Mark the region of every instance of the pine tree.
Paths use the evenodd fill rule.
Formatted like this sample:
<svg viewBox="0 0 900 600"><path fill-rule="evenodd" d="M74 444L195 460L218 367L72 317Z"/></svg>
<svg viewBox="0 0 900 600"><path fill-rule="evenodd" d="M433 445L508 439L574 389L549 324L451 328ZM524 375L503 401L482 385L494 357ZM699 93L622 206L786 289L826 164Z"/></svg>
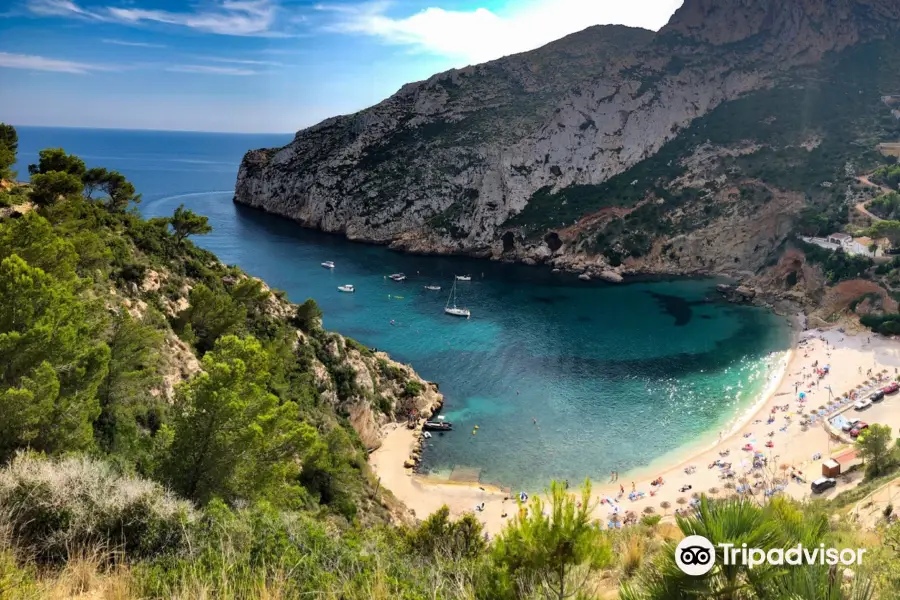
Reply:
<svg viewBox="0 0 900 600"><path fill-rule="evenodd" d="M279 403L277 398L266 390L269 358L258 341L253 338L240 339L234 336L225 336L202 358L203 371L178 390L175 409L174 438L165 467L165 473L173 488L202 505L217 497L229 502L267 498L287 502L300 491L291 489L299 471L298 459L304 448L313 442L317 434L311 426L300 423L297 406L292 402Z"/></svg>

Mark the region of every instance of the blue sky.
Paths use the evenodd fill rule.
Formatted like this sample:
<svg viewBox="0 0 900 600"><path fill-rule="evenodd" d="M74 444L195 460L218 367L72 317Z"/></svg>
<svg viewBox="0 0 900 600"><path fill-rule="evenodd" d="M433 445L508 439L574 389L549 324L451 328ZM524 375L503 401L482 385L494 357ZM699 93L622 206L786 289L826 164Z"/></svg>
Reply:
<svg viewBox="0 0 900 600"><path fill-rule="evenodd" d="M354 112L386 98L407 82L423 79L437 72L529 50L594 24L617 23L654 29L661 27L683 0L201 0L197 2L152 0L7 0L0 5L0 119L12 124L244 132L291 132L331 116Z"/></svg>

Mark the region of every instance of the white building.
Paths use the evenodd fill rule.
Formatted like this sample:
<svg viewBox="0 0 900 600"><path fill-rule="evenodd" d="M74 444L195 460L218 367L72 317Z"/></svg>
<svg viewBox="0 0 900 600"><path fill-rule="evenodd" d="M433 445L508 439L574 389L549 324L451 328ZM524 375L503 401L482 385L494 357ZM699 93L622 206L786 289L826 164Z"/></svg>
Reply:
<svg viewBox="0 0 900 600"><path fill-rule="evenodd" d="M808 243L816 245L826 249L834 251L841 248L846 254L874 258L875 254L864 245L854 240L851 235L844 233L835 233L827 236L827 238L801 237L802 240Z"/></svg>

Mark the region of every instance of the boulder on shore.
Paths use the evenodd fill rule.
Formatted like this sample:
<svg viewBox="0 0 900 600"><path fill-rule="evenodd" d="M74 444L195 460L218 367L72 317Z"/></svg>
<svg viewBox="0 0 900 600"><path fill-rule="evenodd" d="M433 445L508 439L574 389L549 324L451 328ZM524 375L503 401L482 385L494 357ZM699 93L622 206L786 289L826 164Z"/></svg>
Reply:
<svg viewBox="0 0 900 600"><path fill-rule="evenodd" d="M622 275L615 271L609 270L604 270L598 275L602 280L613 283L622 283L623 279Z"/></svg>

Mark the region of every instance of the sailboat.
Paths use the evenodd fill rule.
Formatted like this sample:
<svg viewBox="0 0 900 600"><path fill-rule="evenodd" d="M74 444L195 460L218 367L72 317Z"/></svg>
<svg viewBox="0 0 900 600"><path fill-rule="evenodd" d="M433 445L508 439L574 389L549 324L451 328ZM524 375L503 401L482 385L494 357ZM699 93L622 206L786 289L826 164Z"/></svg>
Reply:
<svg viewBox="0 0 900 600"><path fill-rule="evenodd" d="M450 296L445 306L444 313L454 316L464 317L468 319L470 316L470 311L465 308L458 308L456 305L456 296L455 292L456 286L456 280L454 280Z"/></svg>

